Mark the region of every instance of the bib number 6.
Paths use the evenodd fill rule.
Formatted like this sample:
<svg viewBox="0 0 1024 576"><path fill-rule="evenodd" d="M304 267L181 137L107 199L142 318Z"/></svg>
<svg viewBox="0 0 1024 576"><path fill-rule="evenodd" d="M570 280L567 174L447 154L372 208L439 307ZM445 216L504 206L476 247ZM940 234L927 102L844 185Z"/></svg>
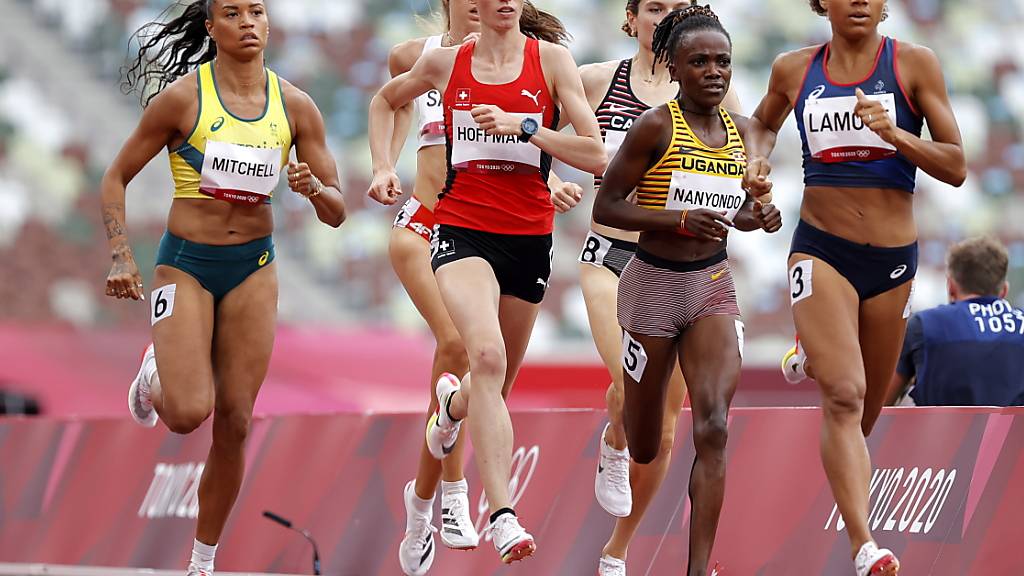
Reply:
<svg viewBox="0 0 1024 576"><path fill-rule="evenodd" d="M176 288L176 284L170 284L154 289L151 294L151 325L171 316L173 312Z"/></svg>

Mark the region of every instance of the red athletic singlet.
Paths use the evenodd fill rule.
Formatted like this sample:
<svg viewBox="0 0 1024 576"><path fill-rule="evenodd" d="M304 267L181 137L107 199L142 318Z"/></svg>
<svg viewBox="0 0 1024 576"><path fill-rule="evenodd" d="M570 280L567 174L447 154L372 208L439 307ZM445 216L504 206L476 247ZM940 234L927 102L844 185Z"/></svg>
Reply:
<svg viewBox="0 0 1024 576"><path fill-rule="evenodd" d="M552 233L554 211L547 182L551 158L533 144L520 142L516 136L488 136L472 118L471 111L475 106L489 104L516 115L533 117L543 126L554 129L558 122L558 111L548 90L541 65L539 42L529 38L525 46L523 67L520 76L510 83L495 85L479 83L474 79L471 68L475 42L465 43L459 50L444 98L448 164L447 183L435 210L437 223L502 234L539 235Z"/></svg>

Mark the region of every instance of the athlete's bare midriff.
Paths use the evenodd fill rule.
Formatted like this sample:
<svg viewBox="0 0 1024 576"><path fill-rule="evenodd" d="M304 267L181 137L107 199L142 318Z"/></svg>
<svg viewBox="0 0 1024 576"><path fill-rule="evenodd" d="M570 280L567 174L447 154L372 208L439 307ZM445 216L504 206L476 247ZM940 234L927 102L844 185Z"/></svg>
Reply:
<svg viewBox="0 0 1024 576"><path fill-rule="evenodd" d="M425 207L433 212L438 200L438 196L444 187L447 175L446 147L441 145L419 148L417 155L417 168L413 196Z"/></svg>
<svg viewBox="0 0 1024 576"><path fill-rule="evenodd" d="M267 204L252 206L231 203L215 199L179 199L172 201L167 227L170 233L189 241L209 245L235 245L244 243L271 235L273 230L273 219L271 206Z"/></svg>
<svg viewBox="0 0 1024 576"><path fill-rule="evenodd" d="M913 211L913 195L903 190L867 188L808 187L804 191L800 217L809 224L826 232L856 243L882 247L896 247L911 244L918 238Z"/></svg>

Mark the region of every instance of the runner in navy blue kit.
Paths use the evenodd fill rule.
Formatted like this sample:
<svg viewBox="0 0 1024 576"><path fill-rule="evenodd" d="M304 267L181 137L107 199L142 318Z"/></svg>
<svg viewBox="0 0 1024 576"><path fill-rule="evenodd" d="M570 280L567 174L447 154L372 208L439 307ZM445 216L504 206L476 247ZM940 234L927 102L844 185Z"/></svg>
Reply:
<svg viewBox="0 0 1024 576"><path fill-rule="evenodd" d="M909 321L903 349L891 387L891 403L908 393L916 406L1014 406L1024 404L1024 313L1005 300L1010 287L1006 279L1009 259L1007 249L992 237L980 237L966 240L953 246L948 255L947 286L950 304L916 313Z"/></svg>
<svg viewBox="0 0 1024 576"><path fill-rule="evenodd" d="M959 131L949 102L939 61L932 51L879 35L878 25L886 16L886 0L808 0L813 11L830 19L832 41L781 55L773 65L768 92L755 112L746 141L750 159L745 184L755 195L770 188L768 158L786 116L794 110L803 142L805 191L789 260L792 309L801 344L823 394L822 461L838 506L846 522L857 576L894 575L900 566L893 552L876 547L867 524L871 464L865 440L879 415L901 347L917 263L917 237L912 202L917 168L944 182L960 186L967 174ZM933 140L919 137L925 120Z"/></svg>

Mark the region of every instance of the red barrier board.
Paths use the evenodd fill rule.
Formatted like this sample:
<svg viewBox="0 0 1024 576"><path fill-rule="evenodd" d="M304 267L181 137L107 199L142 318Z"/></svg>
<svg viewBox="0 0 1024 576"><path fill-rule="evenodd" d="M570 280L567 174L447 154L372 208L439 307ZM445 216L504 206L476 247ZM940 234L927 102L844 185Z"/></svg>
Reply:
<svg viewBox="0 0 1024 576"><path fill-rule="evenodd" d="M125 420L62 421L0 419L0 561L183 569L190 551L196 510L195 491L209 444L210 423L187 438L163 429L144 430ZM247 478L218 552L218 569L239 571L308 572L310 554L303 539L260 517L268 508L310 529L320 544L326 574L369 576L398 575L397 548L405 526L401 490L414 471L422 439L423 419L409 414L286 416L256 420L249 438ZM873 457L870 521L877 541L899 553L907 575L1024 575L1024 409L887 409L869 441ZM818 459L820 415L816 409L734 409L731 415L727 493L713 559L721 562L729 576L852 575L849 545ZM591 575L614 522L593 499L593 478L604 414L593 411L513 413L516 447L511 482L518 512L539 543L536 557L513 568L502 568L489 540L471 554L440 548L431 574L449 576L515 573L542 575ZM686 493L693 452L688 411L683 411L669 476L640 528L629 555L630 574L675 575L684 572L689 512ZM482 528L487 515L473 461L466 466L477 525Z"/></svg>

